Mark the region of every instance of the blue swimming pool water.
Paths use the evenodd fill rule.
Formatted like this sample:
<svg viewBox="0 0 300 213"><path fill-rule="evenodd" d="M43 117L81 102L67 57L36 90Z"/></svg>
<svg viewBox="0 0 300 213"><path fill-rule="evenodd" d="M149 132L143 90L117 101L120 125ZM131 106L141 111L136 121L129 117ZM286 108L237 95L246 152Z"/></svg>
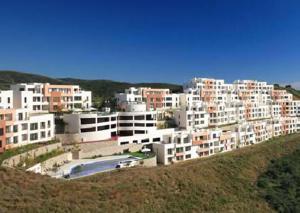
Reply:
<svg viewBox="0 0 300 213"><path fill-rule="evenodd" d="M72 168L70 173L69 178L76 178L80 177L87 176L100 172L104 172L103 171L115 169L116 165L121 161L123 161L129 159L133 159L135 158L131 158L125 157L127 158L122 158L120 159L103 161L90 163L81 165L80 169L75 168L77 167Z"/></svg>

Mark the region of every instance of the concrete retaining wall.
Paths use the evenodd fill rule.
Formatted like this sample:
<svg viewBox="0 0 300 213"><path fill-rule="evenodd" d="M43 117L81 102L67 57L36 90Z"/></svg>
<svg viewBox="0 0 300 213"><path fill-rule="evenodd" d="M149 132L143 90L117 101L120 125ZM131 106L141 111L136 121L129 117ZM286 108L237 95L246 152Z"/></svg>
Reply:
<svg viewBox="0 0 300 213"><path fill-rule="evenodd" d="M153 167L157 166L157 158L155 155L154 157L141 160L140 163L141 166L146 167Z"/></svg>
<svg viewBox="0 0 300 213"><path fill-rule="evenodd" d="M145 144L125 144L127 145L117 146L112 146L95 148L95 149L87 151L79 151L79 155L77 156L80 158L87 158L97 156L106 156L127 152L135 152L141 150L144 145Z"/></svg>
<svg viewBox="0 0 300 213"><path fill-rule="evenodd" d="M27 169L26 171L30 171L36 173L47 174L47 171L52 170L55 165L60 166L72 160L72 155L69 151L68 153L64 153L60 155L47 160L43 162L37 164Z"/></svg>
<svg viewBox="0 0 300 213"><path fill-rule="evenodd" d="M52 169L55 165L60 166L72 160L72 153L70 152L66 153L64 153L60 155L49 159L43 162L41 162L41 173L44 174L48 171Z"/></svg>
<svg viewBox="0 0 300 213"><path fill-rule="evenodd" d="M60 143L51 144L40 147L29 151L12 157L7 159L3 161L2 166L14 167L27 158L33 158L33 159L38 156L42 155L57 149L61 149L62 148L62 144L59 142Z"/></svg>

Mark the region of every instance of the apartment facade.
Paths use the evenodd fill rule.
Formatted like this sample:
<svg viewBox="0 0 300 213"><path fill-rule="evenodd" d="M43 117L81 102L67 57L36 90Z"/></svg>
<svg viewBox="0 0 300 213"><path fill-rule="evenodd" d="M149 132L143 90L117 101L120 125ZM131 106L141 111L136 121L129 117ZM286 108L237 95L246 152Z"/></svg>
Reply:
<svg viewBox="0 0 300 213"><path fill-rule="evenodd" d="M47 83L33 83L27 84L19 84L11 85L11 89L13 92L13 98L14 96L13 104L14 108L21 108L28 109L35 112L61 112L81 110L87 110L91 108L92 102L91 96L91 92L82 90L79 86L75 85L54 85Z"/></svg>
<svg viewBox="0 0 300 213"><path fill-rule="evenodd" d="M7 149L13 148L24 145L49 141L54 138L54 116L51 114L32 114L26 109L0 109L0 153Z"/></svg>

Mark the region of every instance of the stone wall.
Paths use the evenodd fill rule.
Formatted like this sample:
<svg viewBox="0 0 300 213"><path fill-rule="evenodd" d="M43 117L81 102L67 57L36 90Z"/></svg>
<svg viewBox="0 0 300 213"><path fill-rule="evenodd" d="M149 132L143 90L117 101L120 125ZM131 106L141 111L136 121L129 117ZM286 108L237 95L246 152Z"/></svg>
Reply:
<svg viewBox="0 0 300 213"><path fill-rule="evenodd" d="M141 160L140 161L140 165L144 167L153 167L157 166L157 157L155 156L153 157Z"/></svg>
<svg viewBox="0 0 300 213"><path fill-rule="evenodd" d="M27 158L33 158L33 159L38 156L42 155L57 149L61 149L62 148L62 144L59 142L60 143L51 144L40 147L29 151L12 157L7 159L2 162L2 166L14 167Z"/></svg>
<svg viewBox="0 0 300 213"><path fill-rule="evenodd" d="M60 155L49 159L43 162L41 162L41 174L45 174L48 171L52 169L55 165L60 166L72 160L72 153L70 152L66 153L64 153Z"/></svg>
<svg viewBox="0 0 300 213"><path fill-rule="evenodd" d="M72 160L72 155L69 151L68 153L64 153L60 155L49 159L43 162L37 164L27 169L26 171L30 171L36 173L47 174L48 171L53 169L55 165L60 166Z"/></svg>

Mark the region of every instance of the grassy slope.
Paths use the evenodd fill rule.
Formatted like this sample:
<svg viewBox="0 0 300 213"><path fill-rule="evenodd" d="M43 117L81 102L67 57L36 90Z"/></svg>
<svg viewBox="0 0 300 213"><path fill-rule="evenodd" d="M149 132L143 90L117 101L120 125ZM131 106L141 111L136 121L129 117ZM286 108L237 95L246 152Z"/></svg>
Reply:
<svg viewBox="0 0 300 213"><path fill-rule="evenodd" d="M64 181L51 179L47 177L4 168L0 168L0 192L1 196L0 203L0 212L11 210L35 211L39 210L64 212L68 211L79 212L95 211L100 212L181 212L202 211L225 212L264 212L272 210L259 193L256 184L258 176L264 173L271 160L277 159L284 155L291 153L300 146L300 134L284 137L268 142L227 153L204 159L192 160L166 167L146 168L135 168L97 175L73 181Z"/></svg>

